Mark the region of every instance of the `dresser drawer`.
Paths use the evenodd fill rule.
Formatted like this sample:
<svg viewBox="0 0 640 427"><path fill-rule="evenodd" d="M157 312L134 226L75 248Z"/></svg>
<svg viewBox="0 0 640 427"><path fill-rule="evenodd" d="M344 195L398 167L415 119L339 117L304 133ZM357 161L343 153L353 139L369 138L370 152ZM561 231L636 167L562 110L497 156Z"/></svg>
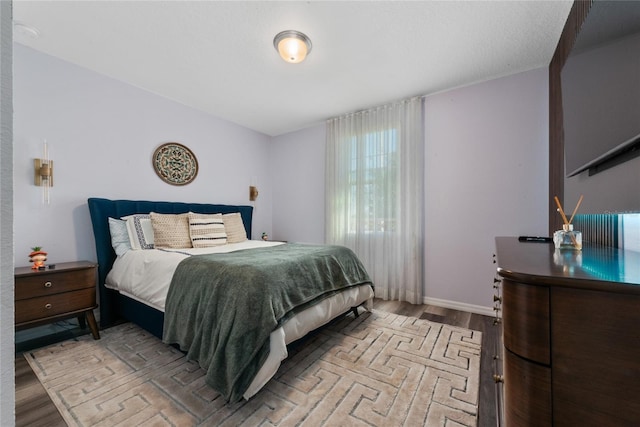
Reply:
<svg viewBox="0 0 640 427"><path fill-rule="evenodd" d="M91 309L95 307L96 292L94 287L75 291L15 301L15 321L16 325L27 322L41 319L71 312Z"/></svg>
<svg viewBox="0 0 640 427"><path fill-rule="evenodd" d="M551 344L550 335L549 292L548 287L522 284L503 279L502 283L503 327L504 346L514 353L524 358L550 366L550 348Z"/></svg>
<svg viewBox="0 0 640 427"><path fill-rule="evenodd" d="M504 397L505 425L509 427L521 427L535 426L544 427L553 425L552 418L551 368L525 360L505 349L504 355L505 359L504 368Z"/></svg>
<svg viewBox="0 0 640 427"><path fill-rule="evenodd" d="M95 268L89 268L70 271L61 271L57 272L49 271L21 277L19 276L15 278L15 299L20 300L76 290L93 287L95 286Z"/></svg>

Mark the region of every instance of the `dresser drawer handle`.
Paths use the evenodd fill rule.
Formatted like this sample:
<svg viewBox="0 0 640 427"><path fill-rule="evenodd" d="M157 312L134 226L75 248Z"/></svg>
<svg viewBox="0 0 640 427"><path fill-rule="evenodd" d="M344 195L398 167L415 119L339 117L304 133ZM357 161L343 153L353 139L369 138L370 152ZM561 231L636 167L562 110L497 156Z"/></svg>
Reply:
<svg viewBox="0 0 640 427"><path fill-rule="evenodd" d="M48 281L44 283L44 287L47 288L53 287L52 286L52 282L50 281Z"/></svg>
<svg viewBox="0 0 640 427"><path fill-rule="evenodd" d="M45 305L45 309L47 309L48 310L52 308L52 304L48 303L46 304Z"/></svg>

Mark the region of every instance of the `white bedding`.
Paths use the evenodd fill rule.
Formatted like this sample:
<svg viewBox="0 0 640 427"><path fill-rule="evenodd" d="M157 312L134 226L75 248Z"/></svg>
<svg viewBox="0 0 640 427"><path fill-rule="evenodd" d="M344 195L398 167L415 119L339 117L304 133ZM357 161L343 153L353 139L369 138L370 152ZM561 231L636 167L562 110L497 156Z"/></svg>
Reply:
<svg viewBox="0 0 640 427"><path fill-rule="evenodd" d="M206 248L168 249L130 250L115 260L113 267L106 277L106 287L117 290L123 294L146 304L164 313L166 298L173 273L181 261L191 255L196 255L214 253L225 253L239 250L280 245L284 243L258 240L247 240L247 241Z"/></svg>
<svg viewBox="0 0 640 427"><path fill-rule="evenodd" d="M106 287L114 289L131 298L164 312L166 298L173 273L180 261L191 255L232 252L238 250L280 245L284 243L256 240L247 241L208 248L170 249L131 250L116 259L112 268L106 278ZM271 333L269 356L244 395L244 399L248 399L261 389L276 372L281 363L288 355L286 345L302 337L312 330L316 329L350 308L368 301L366 308L372 309L373 289L369 284L349 289L324 300L319 304L311 307L293 317L281 327Z"/></svg>

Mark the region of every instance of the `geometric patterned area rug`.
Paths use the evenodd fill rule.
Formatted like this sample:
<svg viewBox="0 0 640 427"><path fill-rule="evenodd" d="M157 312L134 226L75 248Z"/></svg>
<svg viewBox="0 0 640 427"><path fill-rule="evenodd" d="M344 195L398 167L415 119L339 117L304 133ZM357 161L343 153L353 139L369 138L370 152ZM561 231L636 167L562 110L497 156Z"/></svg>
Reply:
<svg viewBox="0 0 640 427"><path fill-rule="evenodd" d="M182 426L252 426L265 425L288 426L476 426L477 415L481 338L481 332L374 310L361 314L358 318L348 315L322 328L289 347L289 356L266 386L248 401L228 405L220 395L204 383L204 372L196 363L186 360L184 354L129 322L100 332L103 338L95 341L88 335L26 353L25 357L69 426L146 426L159 425Z"/></svg>

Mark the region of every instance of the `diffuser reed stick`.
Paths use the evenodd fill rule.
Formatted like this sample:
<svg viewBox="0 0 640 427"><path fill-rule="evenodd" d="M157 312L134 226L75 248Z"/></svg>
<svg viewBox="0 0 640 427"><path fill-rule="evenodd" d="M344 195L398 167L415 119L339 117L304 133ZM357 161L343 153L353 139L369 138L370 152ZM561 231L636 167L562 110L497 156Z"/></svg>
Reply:
<svg viewBox="0 0 640 427"><path fill-rule="evenodd" d="M572 214L570 220L569 218L569 223L572 223L574 217L583 199L583 195L581 195Z"/></svg>
<svg viewBox="0 0 640 427"><path fill-rule="evenodd" d="M564 224L570 224L565 214L561 204L557 196L554 196L554 199L558 207L558 210L564 222Z"/></svg>

